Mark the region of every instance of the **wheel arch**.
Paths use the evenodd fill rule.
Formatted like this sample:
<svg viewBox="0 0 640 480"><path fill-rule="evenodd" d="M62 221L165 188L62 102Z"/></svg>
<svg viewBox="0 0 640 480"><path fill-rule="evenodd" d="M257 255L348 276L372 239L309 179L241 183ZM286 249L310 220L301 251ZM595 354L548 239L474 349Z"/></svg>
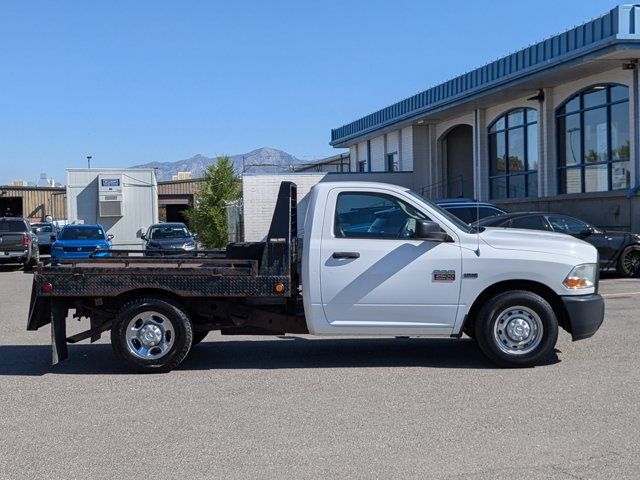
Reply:
<svg viewBox="0 0 640 480"><path fill-rule="evenodd" d="M185 299L171 291L162 289L135 289L133 290L129 290L113 298L113 302L118 309L130 302L139 299L148 298L152 298L171 303L180 308L186 312L189 311L185 304Z"/></svg>
<svg viewBox="0 0 640 480"><path fill-rule="evenodd" d="M567 313L563 303L559 295L549 287L539 282L528 280L506 280L491 285L481 292L475 300L467 313L461 332L467 333L469 336L473 336L476 318L479 311L486 300L497 295L508 291L519 290L525 290L536 294L545 299L551 306L561 327L566 330L570 328L567 319Z"/></svg>

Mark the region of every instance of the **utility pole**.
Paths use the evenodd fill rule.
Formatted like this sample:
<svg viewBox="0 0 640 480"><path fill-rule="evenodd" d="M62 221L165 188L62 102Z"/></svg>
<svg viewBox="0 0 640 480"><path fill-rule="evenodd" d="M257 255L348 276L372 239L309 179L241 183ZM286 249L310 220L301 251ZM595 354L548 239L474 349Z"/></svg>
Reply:
<svg viewBox="0 0 640 480"><path fill-rule="evenodd" d="M88 167L90 170L91 166L91 162L92 156L88 155L87 157L86 155Z"/></svg>

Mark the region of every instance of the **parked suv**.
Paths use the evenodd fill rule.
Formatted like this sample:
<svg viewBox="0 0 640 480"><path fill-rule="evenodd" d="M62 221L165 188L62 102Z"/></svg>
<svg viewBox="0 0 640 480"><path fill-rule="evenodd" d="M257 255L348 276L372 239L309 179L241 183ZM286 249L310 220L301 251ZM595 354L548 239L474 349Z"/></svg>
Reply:
<svg viewBox="0 0 640 480"><path fill-rule="evenodd" d="M111 249L111 240L114 235L107 235L105 229L100 225L67 225L61 229L57 236L52 236L53 243L51 249L52 258L59 259L70 259L96 257L108 257Z"/></svg>
<svg viewBox="0 0 640 480"><path fill-rule="evenodd" d="M29 269L39 261L38 236L32 232L29 223L25 220L21 218L5 217L0 217L0 263L19 263L24 265L25 270Z"/></svg>
<svg viewBox="0 0 640 480"><path fill-rule="evenodd" d="M471 199L462 198L458 199L444 199L435 201L434 203L448 211L463 221L468 224L484 218L507 213L506 211L490 203L482 202L477 202Z"/></svg>

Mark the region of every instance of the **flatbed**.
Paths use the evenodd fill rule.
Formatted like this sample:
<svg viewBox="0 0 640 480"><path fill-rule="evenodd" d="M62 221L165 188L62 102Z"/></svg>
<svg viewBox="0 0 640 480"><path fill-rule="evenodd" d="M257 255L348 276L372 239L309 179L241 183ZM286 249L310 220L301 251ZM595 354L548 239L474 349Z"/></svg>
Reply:
<svg viewBox="0 0 640 480"><path fill-rule="evenodd" d="M194 338L198 339L212 329L219 329L226 334L256 333L282 334L286 331L307 333L304 317L296 314L298 289L296 212L297 206L296 186L289 182L282 182L270 230L265 242L231 244L224 250L190 252L184 255L174 255L163 257L145 257L138 251L112 251L109 258L68 259L39 264L36 268L32 290L32 299L27 330L34 330L51 323L52 329L53 364L68 358L67 343L74 343L89 338L93 341L99 340L101 333L111 328L113 319L124 306L133 299L142 297L161 298L186 306L190 311ZM66 320L69 310L73 310L76 319L89 318L91 329L72 337L66 337Z"/></svg>

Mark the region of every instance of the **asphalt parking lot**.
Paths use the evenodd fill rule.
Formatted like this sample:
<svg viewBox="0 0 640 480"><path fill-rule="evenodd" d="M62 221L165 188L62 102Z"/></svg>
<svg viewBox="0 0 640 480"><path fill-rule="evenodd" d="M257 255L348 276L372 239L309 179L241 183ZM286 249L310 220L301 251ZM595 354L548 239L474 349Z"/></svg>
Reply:
<svg viewBox="0 0 640 480"><path fill-rule="evenodd" d="M127 373L117 361L105 336L99 343L70 346L70 360L55 367L50 366L49 327L33 333L25 330L32 275L10 267L0 267L0 479L153 477L201 479L226 478L532 478L640 478L640 319L640 280L603 279L600 292L607 296L605 324L593 339L572 343L562 330L555 356L548 365L525 370L501 370L486 362L473 341L410 339L317 339L300 335L280 340L267 337L221 337L213 333L195 349L179 370L163 375L135 375Z"/></svg>

